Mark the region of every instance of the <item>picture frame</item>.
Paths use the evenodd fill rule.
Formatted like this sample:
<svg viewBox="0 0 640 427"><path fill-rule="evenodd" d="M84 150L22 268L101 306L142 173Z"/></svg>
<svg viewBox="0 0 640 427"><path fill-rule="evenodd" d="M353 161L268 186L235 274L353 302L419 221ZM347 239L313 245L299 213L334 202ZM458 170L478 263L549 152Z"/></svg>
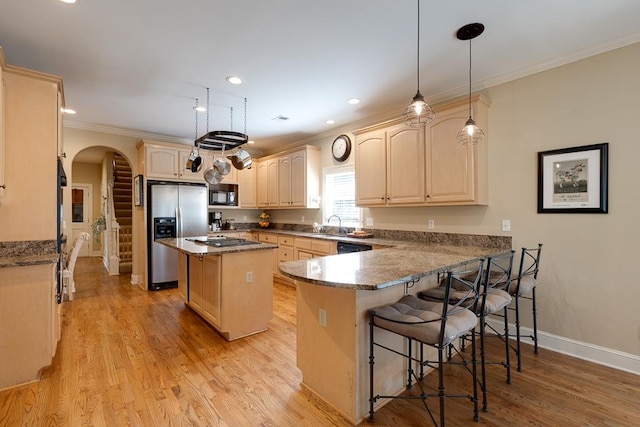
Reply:
<svg viewBox="0 0 640 427"><path fill-rule="evenodd" d="M134 199L134 206L143 206L143 175L138 175L134 177L133 193Z"/></svg>
<svg viewBox="0 0 640 427"><path fill-rule="evenodd" d="M595 144L547 151L538 152L538 213L608 213L608 143Z"/></svg>

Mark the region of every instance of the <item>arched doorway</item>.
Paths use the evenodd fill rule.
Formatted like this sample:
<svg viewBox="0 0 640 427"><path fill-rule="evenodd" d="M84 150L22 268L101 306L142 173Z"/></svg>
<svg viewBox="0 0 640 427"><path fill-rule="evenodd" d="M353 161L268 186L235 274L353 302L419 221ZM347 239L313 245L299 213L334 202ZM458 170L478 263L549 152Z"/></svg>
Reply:
<svg viewBox="0 0 640 427"><path fill-rule="evenodd" d="M102 256L105 266L110 274L128 273L132 271L132 242L133 232L132 209L132 167L124 155L114 148L102 146L93 146L80 150L72 160L72 231L76 234L82 231L89 232L93 237L89 243L86 256ZM79 196L89 197L90 201L82 201ZM86 214L90 216L87 222Z"/></svg>

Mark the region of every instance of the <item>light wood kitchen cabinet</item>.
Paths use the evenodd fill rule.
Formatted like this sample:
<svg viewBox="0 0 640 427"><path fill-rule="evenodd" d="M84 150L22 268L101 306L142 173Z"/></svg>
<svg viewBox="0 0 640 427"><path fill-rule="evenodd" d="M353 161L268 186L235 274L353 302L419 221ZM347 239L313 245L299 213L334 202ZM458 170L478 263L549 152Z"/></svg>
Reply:
<svg viewBox="0 0 640 427"><path fill-rule="evenodd" d="M464 100L437 111L436 119L426 128L426 158L427 170L426 185L427 205L488 205L488 101L483 97L476 95L472 100L473 117L477 124L487 135L480 144L464 146L456 142L456 135L468 120L468 100Z"/></svg>
<svg viewBox="0 0 640 427"><path fill-rule="evenodd" d="M332 255L337 253L337 243L333 241L309 238L295 238L295 246L296 260Z"/></svg>
<svg viewBox="0 0 640 427"><path fill-rule="evenodd" d="M144 173L146 177L151 179L172 180L179 180L193 182L205 182L202 171L195 173L185 167L191 152L191 148L184 149L173 146L166 146L150 145L145 143L143 147L144 151L145 165ZM205 157L203 157L203 162L206 162Z"/></svg>
<svg viewBox="0 0 640 427"><path fill-rule="evenodd" d="M487 170L487 137L480 145L462 146L456 142L456 136L468 118L468 99L436 108L436 119L424 128L411 128L398 119L383 123L355 132L356 205L361 206L422 206L486 204L488 191ZM486 132L488 126L487 113L489 103L477 94L472 100L474 119Z"/></svg>
<svg viewBox="0 0 640 427"><path fill-rule="evenodd" d="M210 323L216 327L220 327L220 256L189 256L188 262L189 280L189 295L188 304Z"/></svg>
<svg viewBox="0 0 640 427"><path fill-rule="evenodd" d="M257 206L260 208L268 208L268 167L266 161L254 161L254 167L256 170L256 192Z"/></svg>
<svg viewBox="0 0 640 427"><path fill-rule="evenodd" d="M257 194L257 202L259 208L271 208L278 207L278 159L269 159L261 160L258 165L256 180Z"/></svg>
<svg viewBox="0 0 640 427"><path fill-rule="evenodd" d="M0 389L39 380L42 368L50 365L55 354L60 335L60 306L57 302L56 291L55 263L37 265L0 268L0 342L4 351L0 351Z"/></svg>
<svg viewBox="0 0 640 427"><path fill-rule="evenodd" d="M260 159L257 175L258 207L271 209L276 208L319 208L320 152L319 147L311 146L306 146L302 149L296 149Z"/></svg>
<svg viewBox="0 0 640 427"><path fill-rule="evenodd" d="M356 203L363 206L404 205L420 204L425 202L425 165L424 161L425 151L424 128L412 128L402 123L394 123L356 136Z"/></svg>
<svg viewBox="0 0 640 427"><path fill-rule="evenodd" d="M58 238L58 224L56 212L58 201L57 177L58 173L58 159L61 144L60 135L61 112L60 107L64 105L64 97L61 78L3 63L4 58L0 52L1 73L0 96L1 121L0 128L0 187L0 198L4 193L4 202L0 211L0 220L3 241L54 240ZM25 162L28 162L28 170L38 173L25 173ZM70 159L61 160L70 164Z"/></svg>
<svg viewBox="0 0 640 427"><path fill-rule="evenodd" d="M270 268L271 262L264 251L246 251L242 252L200 256L188 255L188 298L185 302L229 341L264 331L273 314L272 297L273 288Z"/></svg>
<svg viewBox="0 0 640 427"><path fill-rule="evenodd" d="M4 86L3 71L5 67L5 61L3 52L0 46L0 205L4 199L5 189L4 166L4 96Z"/></svg>
<svg viewBox="0 0 640 427"><path fill-rule="evenodd" d="M239 206L242 208L257 208L258 206L257 198L256 175L257 168L254 164L254 166L237 171L238 191L239 192L238 199Z"/></svg>

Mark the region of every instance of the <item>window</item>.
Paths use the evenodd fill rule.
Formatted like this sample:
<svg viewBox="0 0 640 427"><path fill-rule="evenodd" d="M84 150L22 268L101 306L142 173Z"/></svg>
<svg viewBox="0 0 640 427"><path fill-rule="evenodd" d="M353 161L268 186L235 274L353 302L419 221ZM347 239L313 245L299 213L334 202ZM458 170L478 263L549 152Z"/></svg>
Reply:
<svg viewBox="0 0 640 427"><path fill-rule="evenodd" d="M324 202L323 209L323 223L327 224L327 219L334 214L340 217L343 227L357 227L361 226L362 213L360 208L356 207L355 202L355 173L353 164L343 166L331 167L323 169L324 185L323 190L324 194L323 198ZM332 220L332 225L336 225Z"/></svg>

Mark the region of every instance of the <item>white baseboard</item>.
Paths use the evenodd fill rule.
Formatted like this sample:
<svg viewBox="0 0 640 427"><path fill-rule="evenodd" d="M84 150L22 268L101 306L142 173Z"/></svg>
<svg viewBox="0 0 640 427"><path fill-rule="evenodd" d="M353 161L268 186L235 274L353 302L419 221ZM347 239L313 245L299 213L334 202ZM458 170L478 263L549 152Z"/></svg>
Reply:
<svg viewBox="0 0 640 427"><path fill-rule="evenodd" d="M140 277L141 276L132 274L131 277L131 281L130 283L134 285L137 285L142 282L140 282Z"/></svg>
<svg viewBox="0 0 640 427"><path fill-rule="evenodd" d="M546 332L538 330L538 346L553 351L591 362L603 365L634 374L640 375L640 356L635 355L604 347L559 336ZM497 319L487 319L487 323L498 330L502 327L502 322ZM521 336L533 335L533 329L521 327ZM509 329L509 333L514 335L515 340L515 325L510 324ZM532 340L526 338L521 342L528 343L532 343Z"/></svg>

